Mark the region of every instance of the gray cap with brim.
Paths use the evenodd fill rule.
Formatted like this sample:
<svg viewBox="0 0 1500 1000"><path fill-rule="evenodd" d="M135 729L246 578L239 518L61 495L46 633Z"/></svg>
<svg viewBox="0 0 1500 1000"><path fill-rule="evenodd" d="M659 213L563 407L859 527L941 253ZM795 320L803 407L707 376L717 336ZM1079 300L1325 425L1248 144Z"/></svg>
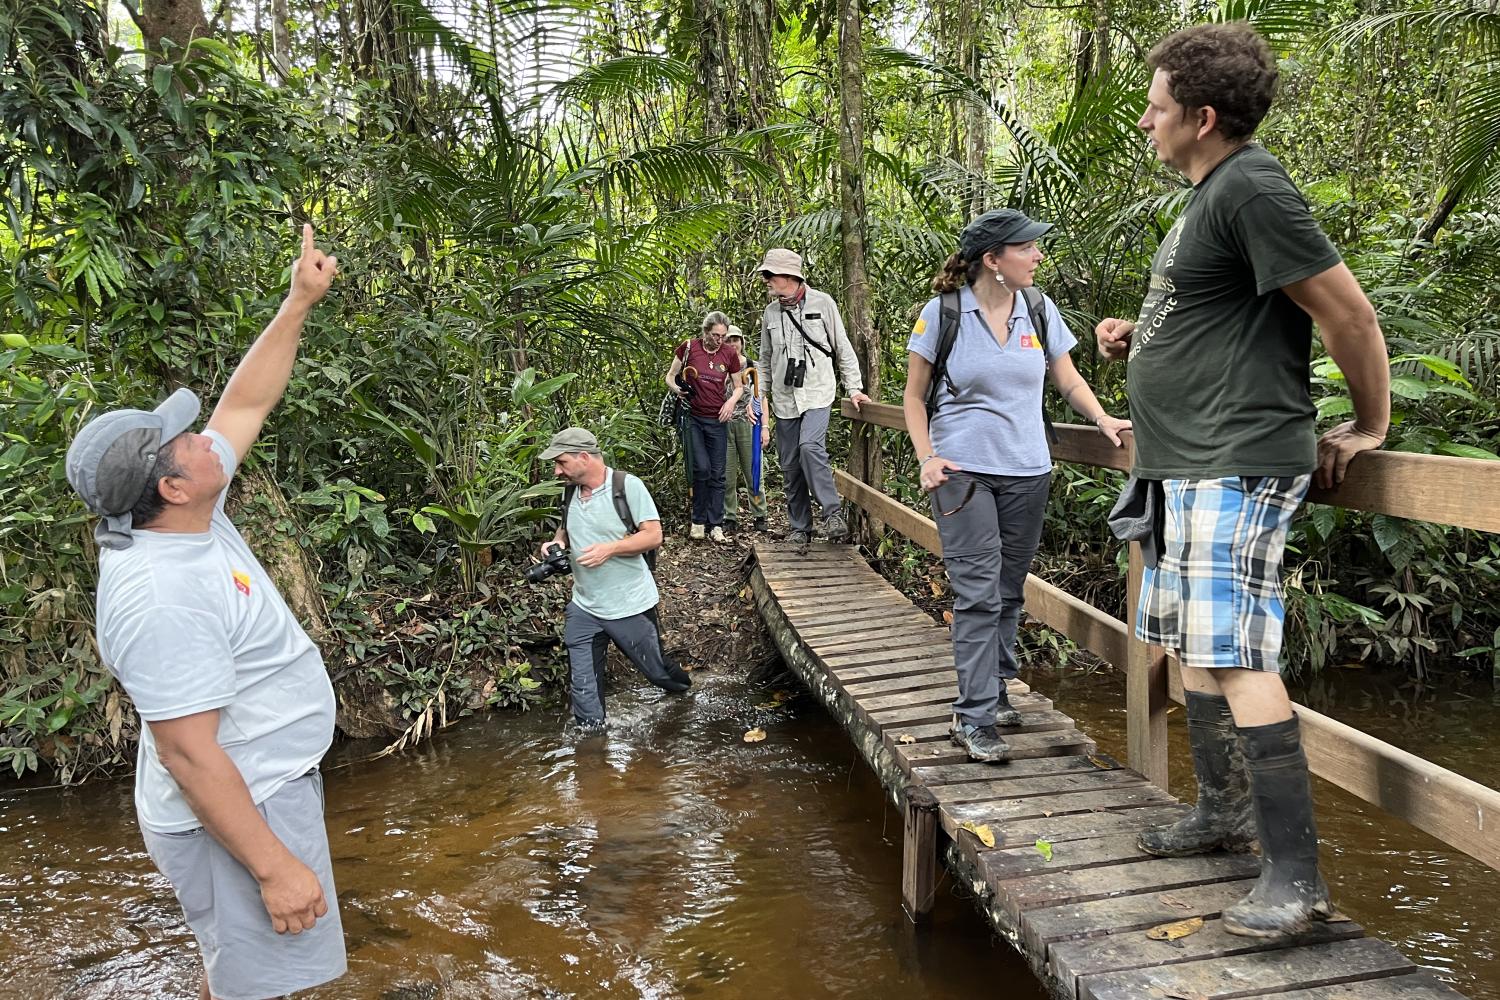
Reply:
<svg viewBox="0 0 1500 1000"><path fill-rule="evenodd" d="M595 435L581 427L570 427L556 433L551 439L547 447L540 455L541 460L550 461L564 454L588 453L596 455L602 454Z"/></svg>
<svg viewBox="0 0 1500 1000"><path fill-rule="evenodd" d="M194 425L200 412L200 401L192 391L181 387L153 410L124 409L103 413L86 424L71 443L65 459L65 476L89 509L102 518L95 529L95 539L103 548L126 549L133 543L131 511L151 482L161 446Z"/></svg>

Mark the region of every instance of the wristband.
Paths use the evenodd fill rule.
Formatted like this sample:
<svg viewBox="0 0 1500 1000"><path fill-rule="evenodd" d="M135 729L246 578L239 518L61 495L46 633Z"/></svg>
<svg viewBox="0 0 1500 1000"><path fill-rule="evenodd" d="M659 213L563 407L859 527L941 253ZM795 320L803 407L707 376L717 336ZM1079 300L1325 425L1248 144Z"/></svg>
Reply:
<svg viewBox="0 0 1500 1000"><path fill-rule="evenodd" d="M919 466L924 466L927 462L939 457L935 454L930 454L922 459Z"/></svg>

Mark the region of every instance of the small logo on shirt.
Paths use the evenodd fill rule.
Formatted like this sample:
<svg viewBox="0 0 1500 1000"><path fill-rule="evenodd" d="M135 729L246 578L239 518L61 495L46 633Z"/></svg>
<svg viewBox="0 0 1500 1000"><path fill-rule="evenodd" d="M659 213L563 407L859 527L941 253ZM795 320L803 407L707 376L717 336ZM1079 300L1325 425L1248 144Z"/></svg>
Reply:
<svg viewBox="0 0 1500 1000"><path fill-rule="evenodd" d="M1040 349L1042 345L1040 339L1033 334L1023 333L1020 340L1020 345L1022 349Z"/></svg>
<svg viewBox="0 0 1500 1000"><path fill-rule="evenodd" d="M912 331L913 335L918 336L925 334L927 327L926 322L924 318L919 317L915 323Z"/></svg>
<svg viewBox="0 0 1500 1000"><path fill-rule="evenodd" d="M246 573L235 569L232 573L236 589L248 597L251 592L251 583L250 576Z"/></svg>

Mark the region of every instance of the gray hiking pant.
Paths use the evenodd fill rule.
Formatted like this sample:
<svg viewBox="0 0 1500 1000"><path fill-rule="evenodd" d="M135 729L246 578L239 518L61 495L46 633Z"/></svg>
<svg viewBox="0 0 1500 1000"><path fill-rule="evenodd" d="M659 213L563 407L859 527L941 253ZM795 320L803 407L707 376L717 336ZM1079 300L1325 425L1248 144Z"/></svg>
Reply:
<svg viewBox="0 0 1500 1000"><path fill-rule="evenodd" d="M942 543L944 563L954 595L952 635L959 694L952 708L961 721L977 726L994 724L1002 682L1017 675L1015 647L1018 624L1024 601L1024 584L1040 541L1051 473L1033 477L1012 477L955 471L930 497Z"/></svg>
<svg viewBox="0 0 1500 1000"><path fill-rule="evenodd" d="M788 511L789 526L791 530L811 531L813 525L811 500L816 498L824 517L839 511L841 501L835 487L826 443L831 407L807 410L796 418L778 420L774 428L779 464L784 476L784 490Z"/></svg>
<svg viewBox="0 0 1500 1000"><path fill-rule="evenodd" d="M692 685L689 675L665 656L660 641L655 608L639 614L612 620L600 619L570 601L565 610L564 641L570 660L570 688L574 717L581 722L598 723L605 719L604 693L607 644L612 640L644 676L659 688L674 692L686 690Z"/></svg>

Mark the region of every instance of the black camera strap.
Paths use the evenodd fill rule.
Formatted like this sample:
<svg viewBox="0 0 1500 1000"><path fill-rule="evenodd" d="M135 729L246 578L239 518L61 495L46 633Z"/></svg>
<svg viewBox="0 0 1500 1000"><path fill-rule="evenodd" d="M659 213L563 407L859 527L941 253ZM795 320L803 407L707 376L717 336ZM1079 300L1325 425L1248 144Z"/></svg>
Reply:
<svg viewBox="0 0 1500 1000"><path fill-rule="evenodd" d="M615 512L627 529L627 535L636 533L640 529L629 506L625 491L626 473L619 469L614 469L611 476L610 489ZM565 485L562 503L562 525L564 533L568 533L568 515L578 490L578 485L571 482ZM641 554L648 568L654 573L657 551L653 549Z"/></svg>
<svg viewBox="0 0 1500 1000"><path fill-rule="evenodd" d="M813 340L807 335L806 331L795 315L783 308L782 312L784 319L789 319L796 329L804 344L812 347L831 360L835 357L832 350Z"/></svg>

